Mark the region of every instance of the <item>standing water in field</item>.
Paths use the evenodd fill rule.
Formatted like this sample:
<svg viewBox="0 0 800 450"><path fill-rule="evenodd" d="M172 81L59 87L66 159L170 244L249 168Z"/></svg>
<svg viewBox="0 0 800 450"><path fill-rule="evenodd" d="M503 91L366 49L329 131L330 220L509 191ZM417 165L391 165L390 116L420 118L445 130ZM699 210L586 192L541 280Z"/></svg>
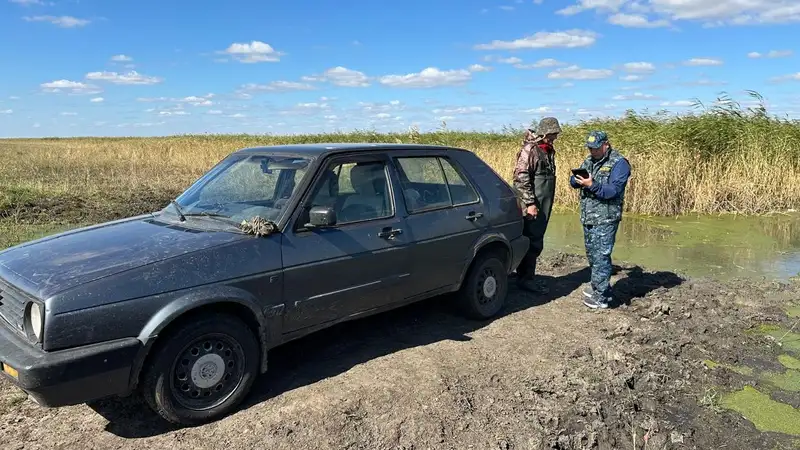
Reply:
<svg viewBox="0 0 800 450"><path fill-rule="evenodd" d="M670 270L694 277L707 276L719 279L728 279L734 277L763 277L785 280L800 274L800 214L776 214L764 217L710 216L689 216L678 218L644 218L632 216L625 216L620 226L612 259L628 261L655 270ZM563 251L582 254L584 250L582 229L577 214L562 214L553 214L546 238L545 251Z"/></svg>

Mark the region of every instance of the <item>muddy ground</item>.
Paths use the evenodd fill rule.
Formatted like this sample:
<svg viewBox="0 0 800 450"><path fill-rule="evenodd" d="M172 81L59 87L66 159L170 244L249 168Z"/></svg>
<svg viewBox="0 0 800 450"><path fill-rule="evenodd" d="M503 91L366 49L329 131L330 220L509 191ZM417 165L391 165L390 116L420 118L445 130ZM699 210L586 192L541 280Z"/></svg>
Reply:
<svg viewBox="0 0 800 450"><path fill-rule="evenodd" d="M581 304L581 292L589 276L584 257L556 254L547 256L541 266L551 292L539 297L512 289L503 316L488 322L470 322L451 312L445 297L336 327L272 351L270 372L259 381L248 403L237 413L218 422L194 428L176 429L166 426L135 400L107 400L94 405L51 410L39 408L4 382L0 387L0 440L7 449L156 449L434 449L755 449L796 448L798 437L761 431L737 413L720 408L720 395L759 382L726 368L709 369L706 360L728 365L773 366L785 350L774 338L751 332L766 323L789 328L794 320L785 314L785 303L800 299L800 284L780 284L775 282L687 280L669 272L654 273L623 264L615 276L619 308L592 312ZM798 401L797 393L776 390L770 395L785 402Z"/></svg>

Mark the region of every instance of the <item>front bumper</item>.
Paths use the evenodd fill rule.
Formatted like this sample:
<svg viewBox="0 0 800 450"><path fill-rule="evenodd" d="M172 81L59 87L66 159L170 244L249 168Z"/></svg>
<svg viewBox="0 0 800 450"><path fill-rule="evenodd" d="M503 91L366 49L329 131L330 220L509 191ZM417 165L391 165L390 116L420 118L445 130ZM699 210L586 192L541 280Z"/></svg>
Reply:
<svg viewBox="0 0 800 450"><path fill-rule="evenodd" d="M529 248L529 244L530 240L527 236L521 235L515 239L510 242L511 247L512 251L512 258L511 265L509 269L509 273L513 272L518 267Z"/></svg>
<svg viewBox="0 0 800 450"><path fill-rule="evenodd" d="M0 372L8 380L26 392L34 401L43 406L55 407L79 404L106 397L128 393L132 365L142 345L137 338L128 338L51 352L46 352L32 346L12 331L0 323Z"/></svg>

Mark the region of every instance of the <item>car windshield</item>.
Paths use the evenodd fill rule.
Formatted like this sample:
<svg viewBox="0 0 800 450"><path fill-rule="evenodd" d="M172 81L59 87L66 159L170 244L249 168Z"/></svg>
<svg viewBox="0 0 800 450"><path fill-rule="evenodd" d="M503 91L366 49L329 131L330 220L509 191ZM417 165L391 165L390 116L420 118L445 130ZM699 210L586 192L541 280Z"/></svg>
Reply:
<svg viewBox="0 0 800 450"><path fill-rule="evenodd" d="M280 155L245 155L229 156L197 181L176 200L183 215L188 217L203 216L222 218L229 222L240 223L244 220L250 220L257 216L270 221L276 221L283 211L297 186L306 174L310 159L296 156ZM171 209L173 214L179 213L172 205L168 205L165 210Z"/></svg>

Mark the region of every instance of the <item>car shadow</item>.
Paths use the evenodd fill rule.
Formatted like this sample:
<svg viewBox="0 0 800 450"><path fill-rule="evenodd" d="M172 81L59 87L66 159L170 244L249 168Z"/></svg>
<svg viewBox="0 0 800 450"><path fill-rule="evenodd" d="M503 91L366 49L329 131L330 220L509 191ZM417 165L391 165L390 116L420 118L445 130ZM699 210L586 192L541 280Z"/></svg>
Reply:
<svg viewBox="0 0 800 450"><path fill-rule="evenodd" d="M451 302L453 295L445 295L358 320L342 323L270 350L269 371L258 379L247 399L238 410L246 409L282 394L340 374L358 365L402 350L446 340L467 341L472 339L469 334L500 318L568 296L589 280L590 270L586 267L561 276L541 276L548 288L547 293L537 295L520 290L516 287L513 277L509 279L509 293L505 307L494 319L483 321L466 320L455 312ZM123 438L143 438L161 434L180 428L167 423L156 416L137 395L124 399L108 399L94 402L88 406L109 421L105 430ZM629 269L631 281L620 288L629 304L633 298L644 296L652 290L666 285L660 282L674 280L668 274L656 273L651 276L640 269Z"/></svg>

